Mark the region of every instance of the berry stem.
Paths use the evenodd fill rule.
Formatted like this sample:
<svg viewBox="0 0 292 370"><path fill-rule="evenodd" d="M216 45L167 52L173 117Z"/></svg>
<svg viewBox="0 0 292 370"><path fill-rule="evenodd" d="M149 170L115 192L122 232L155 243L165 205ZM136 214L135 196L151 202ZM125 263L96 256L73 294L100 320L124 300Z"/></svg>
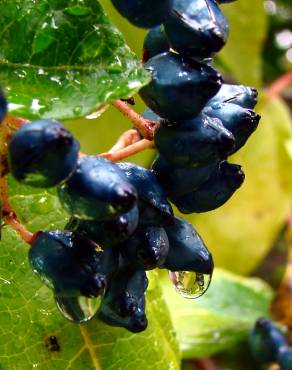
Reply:
<svg viewBox="0 0 292 370"><path fill-rule="evenodd" d="M28 122L30 122L29 121L23 118L14 116L9 114L7 114L7 116L5 118L6 124L13 129L17 129Z"/></svg>
<svg viewBox="0 0 292 370"><path fill-rule="evenodd" d="M4 176L0 178L0 193L2 204L3 219L5 224L11 226L21 237L26 243L30 244L34 241L35 235L28 230L26 228L19 220L17 216L13 210L12 209L9 203L8 192L7 178L8 177Z"/></svg>
<svg viewBox="0 0 292 370"><path fill-rule="evenodd" d="M116 162L138 153L144 150L154 148L154 144L153 141L145 140L147 139L143 139L139 141L122 149L115 152L108 152L100 154L100 156L104 157L114 162Z"/></svg>
<svg viewBox="0 0 292 370"><path fill-rule="evenodd" d="M289 72L283 75L274 82L271 85L268 89L267 91L267 95L270 99L278 97L286 87L288 87L291 83L292 85L292 72Z"/></svg>
<svg viewBox="0 0 292 370"><path fill-rule="evenodd" d="M155 129L157 125L157 122L149 120L144 118L133 110L127 103L120 100L116 100L111 104L116 108L126 117L133 123L134 127L138 130L142 137L148 140L153 140L153 137Z"/></svg>
<svg viewBox="0 0 292 370"><path fill-rule="evenodd" d="M118 139L114 146L110 149L108 153L113 153L121 150L141 140L141 137L139 133L136 129L131 129L129 130L124 132Z"/></svg>
<svg viewBox="0 0 292 370"><path fill-rule="evenodd" d="M210 359L208 358L203 358L195 360L194 359L194 363L198 370L219 370L215 363Z"/></svg>

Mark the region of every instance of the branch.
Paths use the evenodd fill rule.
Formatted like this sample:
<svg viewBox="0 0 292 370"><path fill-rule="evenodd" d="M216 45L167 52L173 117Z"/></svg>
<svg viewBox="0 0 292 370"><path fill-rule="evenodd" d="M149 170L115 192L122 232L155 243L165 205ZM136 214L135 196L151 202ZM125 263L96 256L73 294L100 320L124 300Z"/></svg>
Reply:
<svg viewBox="0 0 292 370"><path fill-rule="evenodd" d="M289 72L283 75L278 79L270 85L270 86L267 90L267 97L271 99L276 98L283 92L283 90L291 84L292 84L292 72Z"/></svg>
<svg viewBox="0 0 292 370"><path fill-rule="evenodd" d="M148 140L153 140L154 131L157 126L157 122L149 120L144 118L129 107L128 104L120 100L116 100L111 104L116 108L126 117L133 123L134 128L136 128L143 137L144 138Z"/></svg>
<svg viewBox="0 0 292 370"><path fill-rule="evenodd" d="M207 358L200 358L202 359L198 359L194 360L194 363L199 370L219 370L219 369L216 365L211 359Z"/></svg>
<svg viewBox="0 0 292 370"><path fill-rule="evenodd" d="M141 140L141 136L140 135L136 129L130 129L122 134L118 139L116 143L108 152L109 153L113 153L123 149L130 145L131 145Z"/></svg>
<svg viewBox="0 0 292 370"><path fill-rule="evenodd" d="M110 160L114 162L120 161L128 157L138 153L146 149L153 149L155 144L151 141L144 139L133 144L128 146L125 148L115 152L106 152L99 155Z"/></svg>

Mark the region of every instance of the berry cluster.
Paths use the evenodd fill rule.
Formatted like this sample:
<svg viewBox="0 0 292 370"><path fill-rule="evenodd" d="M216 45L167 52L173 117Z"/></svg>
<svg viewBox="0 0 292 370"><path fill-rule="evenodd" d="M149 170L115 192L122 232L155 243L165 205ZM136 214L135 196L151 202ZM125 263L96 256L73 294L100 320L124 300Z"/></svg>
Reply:
<svg viewBox="0 0 292 370"><path fill-rule="evenodd" d="M254 357L258 362L264 365L268 364L277 363L279 364L281 370L292 370L292 349L289 345L288 341L285 335L281 329L275 324L269 320L261 318L262 319L258 319L250 335L249 341L251 350Z"/></svg>
<svg viewBox="0 0 292 370"><path fill-rule="evenodd" d="M67 319L77 322L86 322L97 313L99 318L110 325L123 327L133 332L140 332L146 328L145 297L148 282L145 271L157 268L169 269L172 281L179 293L188 298L198 297L208 289L213 270L213 257L192 225L173 214L170 199L183 213L204 212L220 207L243 182L244 175L239 166L226 162L226 158L244 144L257 125L259 118L252 110L256 104L257 94L253 88L222 84L222 78L210 65L212 55L224 46L228 33L227 20L214 0L168 0L152 1L132 0L124 1L112 0L117 9L134 24L144 27L153 27L145 38L144 53L145 68L152 73L152 81L139 92L149 108L143 116L159 123L154 135L154 141L159 154L150 170L131 163L114 163L101 156L78 156L79 144L61 124L52 120L40 120L24 124L9 141L8 152L10 171L19 182L36 187L48 187L57 186L60 202L71 218L64 230L42 231L36 234L29 253L29 260L33 269L54 292L57 307Z"/></svg>

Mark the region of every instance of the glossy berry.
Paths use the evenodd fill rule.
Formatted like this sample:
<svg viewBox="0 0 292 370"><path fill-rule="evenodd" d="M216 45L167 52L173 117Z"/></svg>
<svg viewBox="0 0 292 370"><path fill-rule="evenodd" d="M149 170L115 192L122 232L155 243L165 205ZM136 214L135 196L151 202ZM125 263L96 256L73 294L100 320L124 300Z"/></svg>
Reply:
<svg viewBox="0 0 292 370"><path fill-rule="evenodd" d="M66 211L76 218L92 220L107 220L115 218L118 215L128 211L136 204L137 194L135 188L129 183L125 175L115 163L101 157L89 156L79 158L76 170L68 180L58 188L58 194L62 205Z"/></svg>
<svg viewBox="0 0 292 370"><path fill-rule="evenodd" d="M172 0L116 0L112 0L112 3L123 17L127 18L127 20L138 27L149 28L153 27L162 23L167 17L170 11L172 4Z"/></svg>
<svg viewBox="0 0 292 370"><path fill-rule="evenodd" d="M279 352L278 359L278 360L280 367L281 370L292 370L292 348L290 347L282 347Z"/></svg>
<svg viewBox="0 0 292 370"><path fill-rule="evenodd" d="M208 180L211 175L218 165L218 162L213 162L199 166L190 168L180 167L174 166L163 158L160 156L152 163L152 170L155 174L161 184L169 196L178 196L192 191L199 187L203 183Z"/></svg>
<svg viewBox="0 0 292 370"><path fill-rule="evenodd" d="M121 253L126 261L132 266L146 270L150 270L162 266L168 253L169 249L169 243L167 235L164 229L160 227L154 226L146 227L139 227L131 237L124 243L120 247Z"/></svg>
<svg viewBox="0 0 292 370"><path fill-rule="evenodd" d="M233 2L237 0L215 0L220 4L228 3Z"/></svg>
<svg viewBox="0 0 292 370"><path fill-rule="evenodd" d="M159 54L170 51L169 50L169 44L164 31L164 26L160 25L151 29L150 29L145 38L143 46L143 61L144 63L150 59L151 58Z"/></svg>
<svg viewBox="0 0 292 370"><path fill-rule="evenodd" d="M40 232L33 243L29 252L29 260L32 268L47 285L54 290L55 294L65 297L76 297L82 295L88 297L95 297L103 293L107 282L107 277L111 275L117 267L117 253L110 249L103 252L95 250L96 246L92 241L73 232L67 231L48 231L46 232Z"/></svg>
<svg viewBox="0 0 292 370"><path fill-rule="evenodd" d="M167 37L172 48L181 54L194 57L210 57L216 52L220 51L227 41L229 30L228 23L226 18L218 6L215 0L174 0L174 5L170 15L164 23L165 31Z"/></svg>
<svg viewBox="0 0 292 370"><path fill-rule="evenodd" d="M139 215L138 207L135 205L129 212L117 216L111 220L105 221L92 221L88 220L72 219L66 227L66 229L76 231L80 234L86 236L99 245L103 249L117 245L123 242L129 238L133 233L138 225Z"/></svg>
<svg viewBox="0 0 292 370"><path fill-rule="evenodd" d="M148 108L143 112L142 116L147 119L153 121L158 122L160 121L160 117L150 109Z"/></svg>
<svg viewBox="0 0 292 370"><path fill-rule="evenodd" d="M222 84L221 88L218 92L214 97L210 99L207 105L209 106L213 106L213 104L218 105L218 103L231 103L239 105L244 108L252 109L256 106L258 99L258 93L256 89L252 87L249 87L241 85Z"/></svg>
<svg viewBox="0 0 292 370"><path fill-rule="evenodd" d="M220 164L207 181L203 183L194 191L184 195L171 197L172 202L176 205L181 212L186 214L193 213L207 212L215 209L223 205L234 193L242 184L245 177L240 165L230 164L226 162L221 162Z"/></svg>
<svg viewBox="0 0 292 370"><path fill-rule="evenodd" d="M38 187L50 187L55 186L64 181L74 170L77 164L79 145L68 130L63 127L59 122L52 120L38 120L22 125L12 137L9 143L8 150L8 156L9 166L13 176L19 181L31 186Z"/></svg>
<svg viewBox="0 0 292 370"><path fill-rule="evenodd" d="M170 163L176 166L183 167L194 167L223 159L233 150L235 140L233 135L223 126L220 120L211 118L202 114L192 119L183 121L176 124L169 122L162 122L155 132L154 141L157 149L161 156Z"/></svg>
<svg viewBox="0 0 292 370"><path fill-rule="evenodd" d="M150 217L162 218L166 221L172 219L173 213L172 208L167 199L165 191L161 186L156 177L150 170L132 163L123 162L117 163L118 167L123 171L128 180L137 191L139 200L138 202L139 210L139 223L146 224ZM151 215L147 214L151 212Z"/></svg>
<svg viewBox="0 0 292 370"><path fill-rule="evenodd" d="M0 123L2 122L5 117L7 113L8 107L7 108L7 103L6 99L2 90L0 88Z"/></svg>
<svg viewBox="0 0 292 370"><path fill-rule="evenodd" d="M125 265L121 257L119 271L111 280L101 304L98 315L101 320L110 325L123 327L132 332L140 332L146 329L148 323L145 313L145 292L147 288L148 281L144 270L134 270L129 266Z"/></svg>
<svg viewBox="0 0 292 370"><path fill-rule="evenodd" d="M233 153L240 149L246 142L250 136L256 129L260 120L260 116L252 110L243 108L238 105L231 103L223 103L221 104L214 104L211 106L207 106L204 110L204 112L207 116L220 119L225 128L229 130L233 135L235 139L235 146L231 153Z"/></svg>
<svg viewBox="0 0 292 370"><path fill-rule="evenodd" d="M178 120L191 118L198 114L203 108L209 99L215 95L220 88L222 81L220 74L211 67L197 62L189 58L186 58L171 52L160 54L150 59L145 63L145 67L152 75L152 79L150 83L142 88L139 93L142 98L148 107L161 117L171 120Z"/></svg>
<svg viewBox="0 0 292 370"><path fill-rule="evenodd" d="M268 363L277 362L280 351L287 346L287 341L284 335L276 325L267 319L262 318L258 319L250 335L249 340L250 347L253 355L256 360L263 364Z"/></svg>
<svg viewBox="0 0 292 370"><path fill-rule="evenodd" d="M214 266L212 255L208 250L200 236L190 223L178 217L175 217L175 221L173 225L168 226L165 228L169 241L169 252L164 263L163 267L173 271L190 271L207 274L212 274Z"/></svg>

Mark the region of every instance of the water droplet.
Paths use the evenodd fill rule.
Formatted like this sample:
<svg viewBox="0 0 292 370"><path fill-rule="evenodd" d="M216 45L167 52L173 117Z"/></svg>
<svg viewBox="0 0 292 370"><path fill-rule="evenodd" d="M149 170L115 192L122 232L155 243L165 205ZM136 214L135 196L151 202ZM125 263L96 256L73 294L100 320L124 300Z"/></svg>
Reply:
<svg viewBox="0 0 292 370"><path fill-rule="evenodd" d="M207 290L209 286L211 281L212 275L186 271L170 272L169 273L171 281L172 281L177 292L185 298L191 299L195 299L199 297L204 294Z"/></svg>
<svg viewBox="0 0 292 370"><path fill-rule="evenodd" d="M80 115L82 111L82 107L80 106L76 106L73 110L73 111L76 116L79 116Z"/></svg>
<svg viewBox="0 0 292 370"><path fill-rule="evenodd" d="M85 118L88 119L94 119L98 118L106 111L109 106L108 104L104 104L100 106L97 110L98 111L96 111L91 114L86 116Z"/></svg>
<svg viewBox="0 0 292 370"><path fill-rule="evenodd" d="M77 297L69 297L55 296L55 300L57 307L62 315L67 319L74 322L79 323L83 323L88 321L92 319L96 313L100 305L101 300L100 297L94 298L89 298L81 296Z"/></svg>

